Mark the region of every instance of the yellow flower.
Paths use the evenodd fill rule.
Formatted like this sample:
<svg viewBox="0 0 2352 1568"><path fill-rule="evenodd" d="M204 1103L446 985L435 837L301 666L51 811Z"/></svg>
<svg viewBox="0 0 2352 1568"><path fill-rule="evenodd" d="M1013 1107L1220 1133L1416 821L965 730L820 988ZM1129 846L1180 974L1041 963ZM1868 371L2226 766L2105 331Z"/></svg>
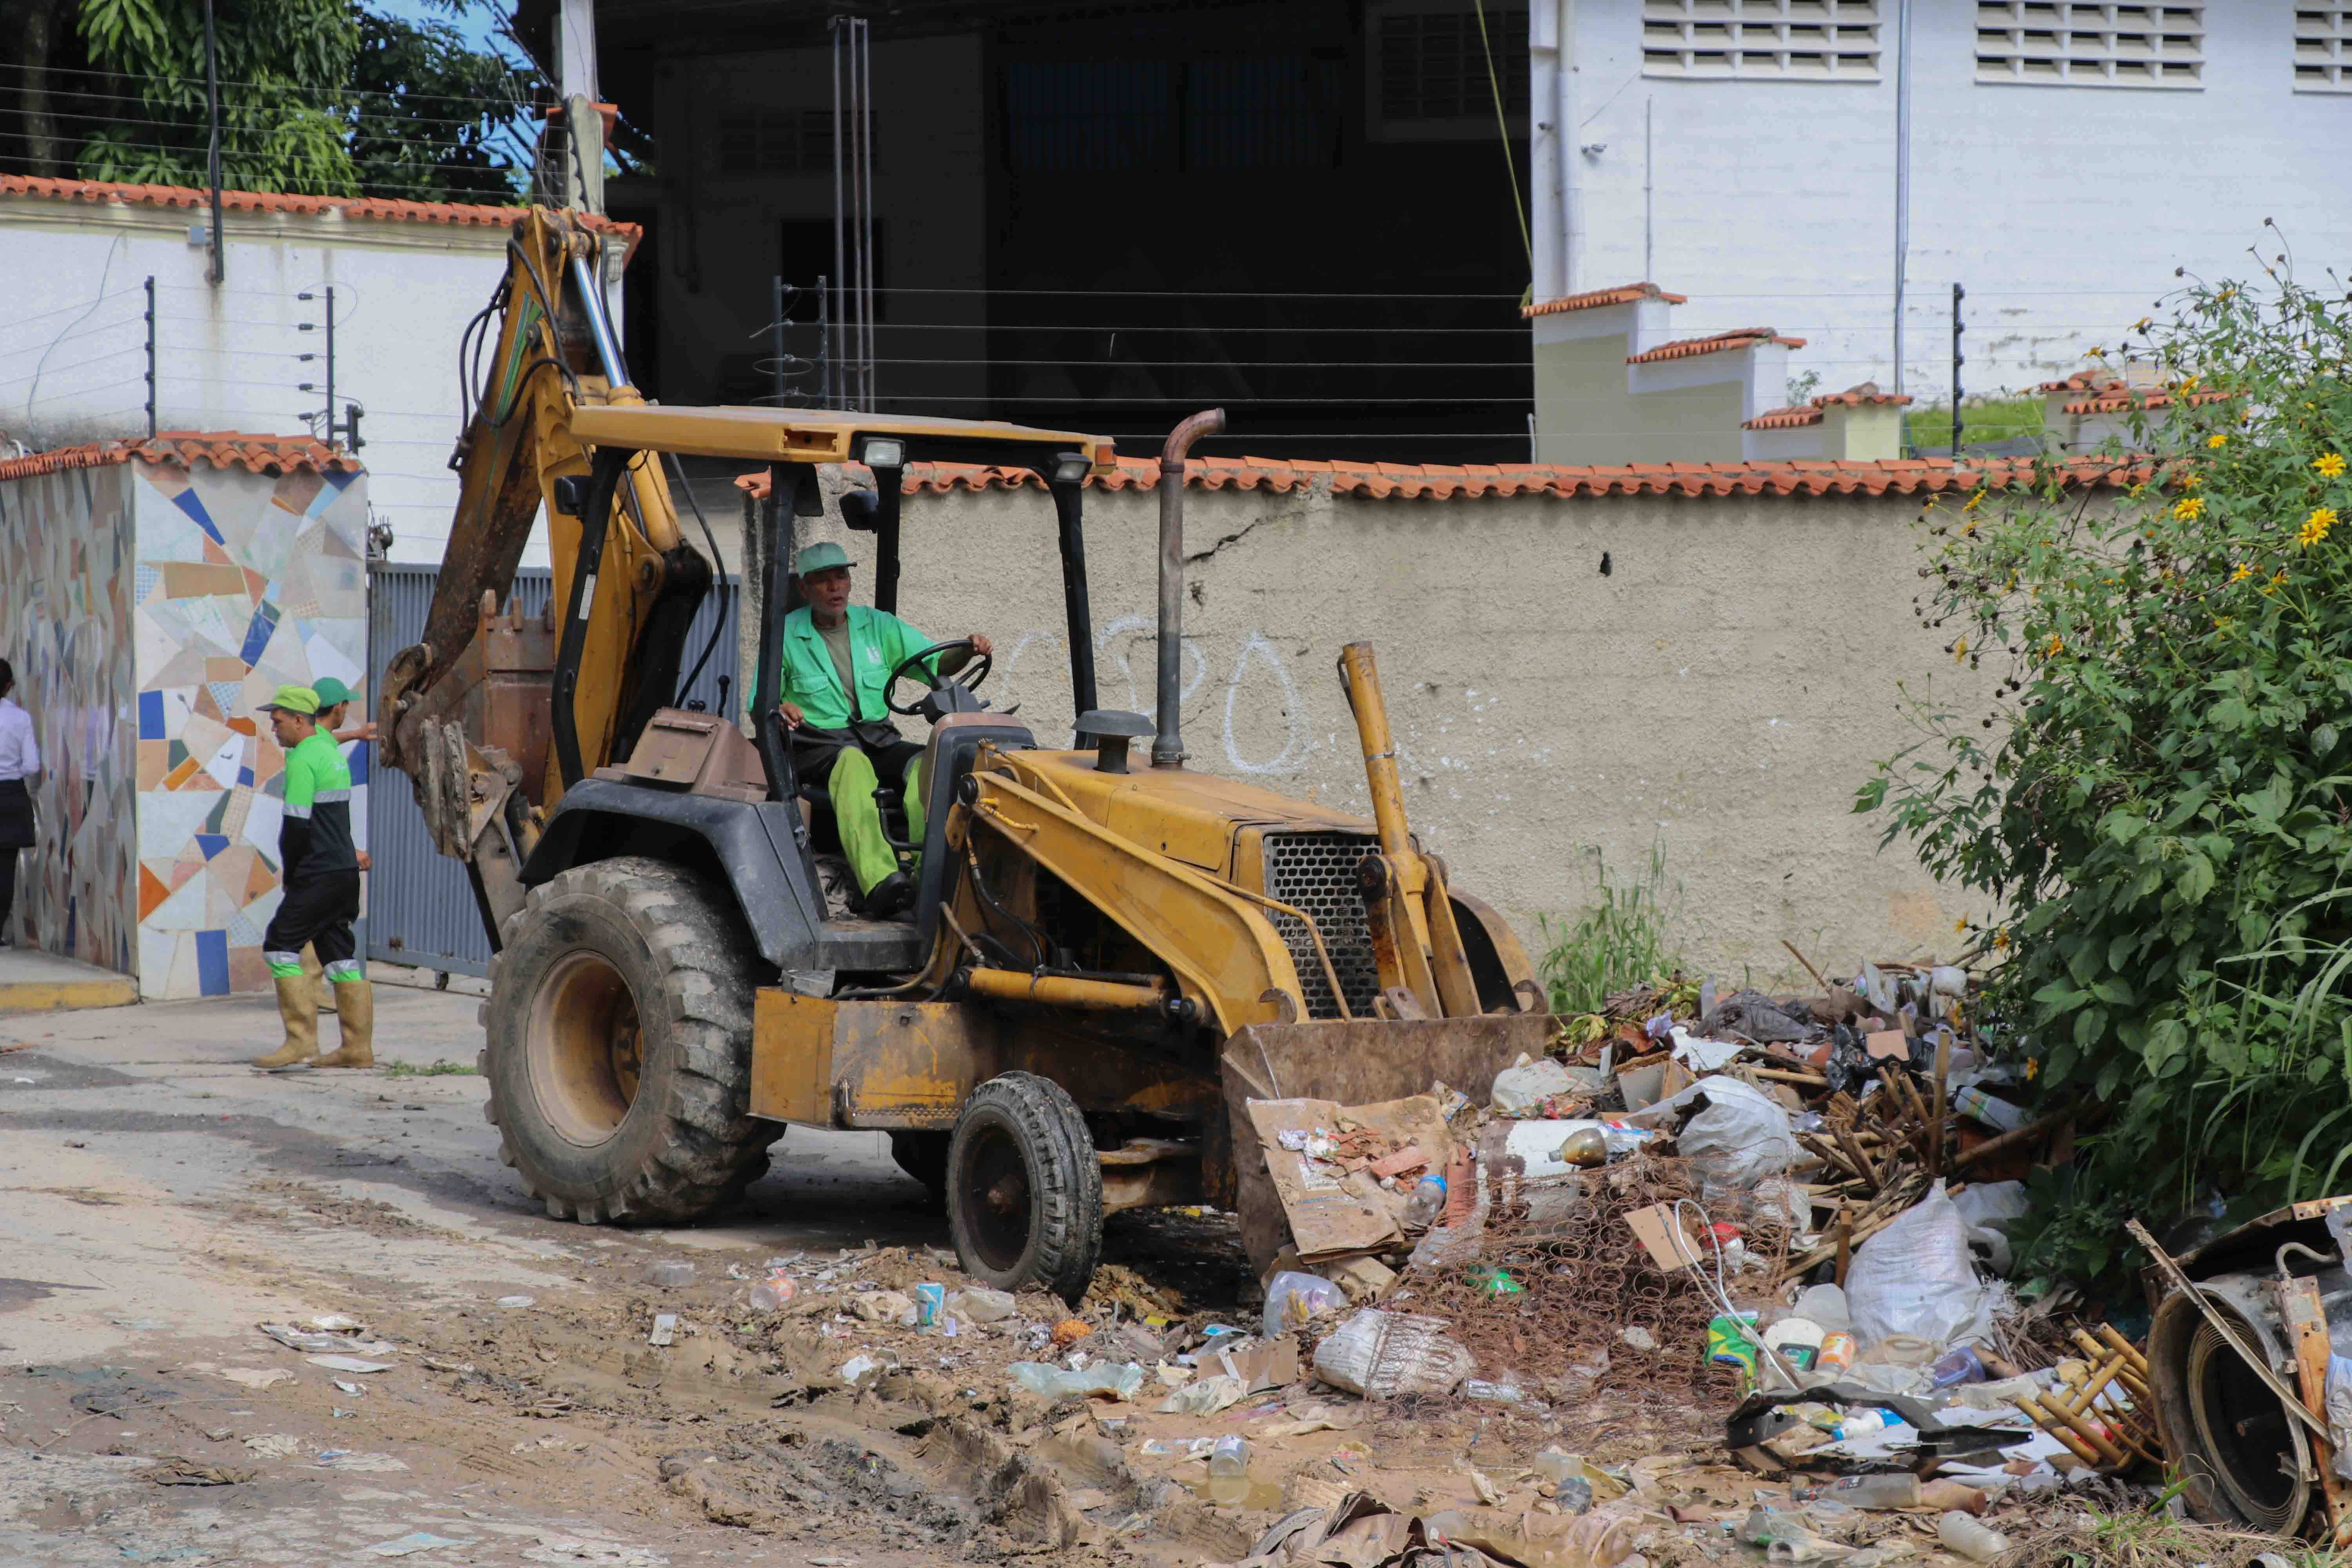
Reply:
<svg viewBox="0 0 2352 1568"><path fill-rule="evenodd" d="M2209 449L2218 449L2226 446L2228 438L2227 435L2223 433L2216 433L2209 437L2206 444Z"/></svg>
<svg viewBox="0 0 2352 1568"><path fill-rule="evenodd" d="M2152 318L2143 317L2134 324L2133 331L2147 332L2152 324Z"/></svg>
<svg viewBox="0 0 2352 1568"><path fill-rule="evenodd" d="M1965 662L1968 653L1967 638L1963 637L1956 640L1953 650L1956 662Z"/></svg>
<svg viewBox="0 0 2352 1568"><path fill-rule="evenodd" d="M2242 562L2236 564L2229 579L2230 583L2233 584L2243 582L2252 575L2252 570L2250 565Z"/></svg>
<svg viewBox="0 0 2352 1568"><path fill-rule="evenodd" d="M2005 952L2011 943L2005 930L1994 931L1990 943L1996 952Z"/></svg>
<svg viewBox="0 0 2352 1568"><path fill-rule="evenodd" d="M1985 497L1987 491L1981 488L1972 493L1962 508L1964 511L1974 511Z"/></svg>
<svg viewBox="0 0 2352 1568"><path fill-rule="evenodd" d="M2180 500L2172 510L2174 518L2183 521L2194 521L2200 517L2205 508L2205 502L2201 498L2191 496Z"/></svg>
<svg viewBox="0 0 2352 1568"><path fill-rule="evenodd" d="M2044 650L2045 658L2053 658L2063 648L2063 637L2053 634L2049 639Z"/></svg>
<svg viewBox="0 0 2352 1568"><path fill-rule="evenodd" d="M1955 932L1965 933L1969 928L1969 923L1964 917L1956 921Z"/></svg>
<svg viewBox="0 0 2352 1568"><path fill-rule="evenodd" d="M2297 544L2307 549L2325 540L2337 521L2337 514L2334 508L2321 507L2313 510L2298 531Z"/></svg>
<svg viewBox="0 0 2352 1568"><path fill-rule="evenodd" d="M2202 475L2192 473L2186 476L2182 481L2183 489L2193 490L2201 487L2204 481Z"/></svg>
<svg viewBox="0 0 2352 1568"><path fill-rule="evenodd" d="M2233 617L2227 616L2214 617L2213 625L2216 630L2225 632L2230 629L2233 622Z"/></svg>
<svg viewBox="0 0 2352 1568"><path fill-rule="evenodd" d="M2323 478L2337 478L2345 474L2347 468L2347 460L2341 454L2327 453L2315 459L2312 466L2315 472Z"/></svg>

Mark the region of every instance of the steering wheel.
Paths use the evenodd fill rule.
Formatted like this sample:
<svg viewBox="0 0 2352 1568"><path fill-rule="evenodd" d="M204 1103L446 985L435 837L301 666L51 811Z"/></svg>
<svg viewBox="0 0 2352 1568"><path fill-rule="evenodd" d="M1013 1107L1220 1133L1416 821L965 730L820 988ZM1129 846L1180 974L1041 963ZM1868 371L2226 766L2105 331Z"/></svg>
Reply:
<svg viewBox="0 0 2352 1568"><path fill-rule="evenodd" d="M909 717L918 716L921 699L904 707L891 699L897 683L919 665L936 655L959 649L971 650L975 645L968 638L940 642L909 656L892 670L885 685L885 703L890 712ZM935 690L950 684L960 684L969 690L978 688L992 669L992 654L980 654L976 670L971 663L961 668L954 676L938 675L929 680L929 689Z"/></svg>

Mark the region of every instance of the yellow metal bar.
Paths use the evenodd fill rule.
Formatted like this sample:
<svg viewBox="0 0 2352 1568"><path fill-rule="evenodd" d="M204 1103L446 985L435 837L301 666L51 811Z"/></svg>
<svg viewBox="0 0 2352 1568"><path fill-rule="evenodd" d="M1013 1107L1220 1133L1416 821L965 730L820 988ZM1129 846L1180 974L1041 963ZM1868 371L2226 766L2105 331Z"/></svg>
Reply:
<svg viewBox="0 0 2352 1568"><path fill-rule="evenodd" d="M1118 1010L1145 1010L1161 1007L1169 998L1166 985L1159 981L1148 985L1050 975L1035 975L996 968L972 968L962 976L968 988L977 994L1005 1000L1086 1009Z"/></svg>
<svg viewBox="0 0 2352 1568"><path fill-rule="evenodd" d="M574 432L587 443L761 462L837 463L862 459L862 439L873 437L923 442L953 442L1039 448L1040 456L1072 449L1086 456L1094 472L1108 472L1113 467L1113 445L1109 437L992 421L869 413L728 406L704 407L638 404L581 409L574 421Z"/></svg>
<svg viewBox="0 0 2352 1568"><path fill-rule="evenodd" d="M1346 645L1339 661L1344 689L1356 720L1381 852L1398 859L1409 854L1409 837L1393 742L1380 687L1371 645L1366 641Z"/></svg>

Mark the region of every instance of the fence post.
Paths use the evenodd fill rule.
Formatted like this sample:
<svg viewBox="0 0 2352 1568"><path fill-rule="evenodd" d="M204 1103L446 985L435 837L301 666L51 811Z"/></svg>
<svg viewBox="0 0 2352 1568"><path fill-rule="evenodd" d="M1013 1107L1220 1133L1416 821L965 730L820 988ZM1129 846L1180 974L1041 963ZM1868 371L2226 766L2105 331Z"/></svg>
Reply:
<svg viewBox="0 0 2352 1568"><path fill-rule="evenodd" d="M1965 329L1962 318L1962 304L1965 295L1964 286L1956 281L1952 286L1951 307L1951 457L1956 466L1960 459L1962 447L1963 418L1961 403L1963 354L1960 339Z"/></svg>
<svg viewBox="0 0 2352 1568"><path fill-rule="evenodd" d="M153 275L147 275L144 284L145 297L145 409L147 436L152 440L157 436L157 374L155 281Z"/></svg>

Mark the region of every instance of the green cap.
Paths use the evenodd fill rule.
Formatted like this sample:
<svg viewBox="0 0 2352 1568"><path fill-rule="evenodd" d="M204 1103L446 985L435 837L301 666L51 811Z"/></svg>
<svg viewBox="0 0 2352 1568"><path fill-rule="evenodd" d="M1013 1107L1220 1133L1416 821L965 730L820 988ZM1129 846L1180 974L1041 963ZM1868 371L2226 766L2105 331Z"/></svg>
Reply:
<svg viewBox="0 0 2352 1568"><path fill-rule="evenodd" d="M850 567L852 563L845 551L838 542L820 542L807 546L798 553L795 573L803 577L826 569Z"/></svg>
<svg viewBox="0 0 2352 1568"><path fill-rule="evenodd" d="M269 701L260 705L258 711L284 710L305 716L315 716L319 710L319 697L312 688L301 685L287 684L278 687Z"/></svg>
<svg viewBox="0 0 2352 1568"><path fill-rule="evenodd" d="M319 710L323 711L352 700L354 695L349 687L339 679L331 677L318 679L312 683L311 689L315 693Z"/></svg>

